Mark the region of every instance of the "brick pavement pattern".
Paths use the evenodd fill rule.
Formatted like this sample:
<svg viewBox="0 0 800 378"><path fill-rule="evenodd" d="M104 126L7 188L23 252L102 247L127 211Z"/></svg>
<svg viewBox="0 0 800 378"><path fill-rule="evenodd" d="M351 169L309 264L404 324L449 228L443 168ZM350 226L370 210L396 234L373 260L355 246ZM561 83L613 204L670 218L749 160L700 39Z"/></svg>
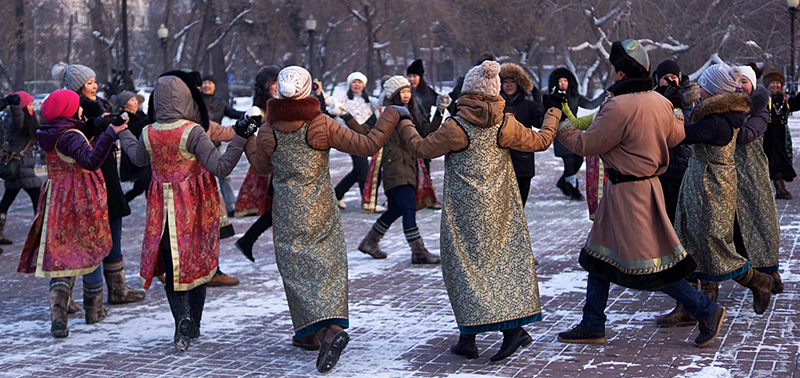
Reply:
<svg viewBox="0 0 800 378"><path fill-rule="evenodd" d="M357 189L352 189L345 198L348 207L342 214L350 267L350 343L330 377L473 377L477 376L530 377L799 377L798 352L798 264L795 260L800 232L800 186L795 181L788 186L799 198L778 201L781 225L781 270L786 292L776 295L765 315L754 315L751 295L748 290L730 281L721 284L719 301L730 313L717 340L704 349L695 348L696 327L657 329L653 318L672 309L674 302L664 294L629 290L612 284L607 311L607 343L603 345L573 345L556 342L556 334L579 322L585 294L586 273L578 266L577 256L591 226L585 203L568 201L554 185L563 167L551 150L536 154L537 176L533 180L526 213L534 251L537 258L544 320L526 327L535 342L500 363L489 363L489 358L500 346L503 336L498 332L478 334L477 344L482 356L471 362L448 351L459 337L439 266L413 266L399 222L390 229L380 246L390 255L387 260L373 260L355 249L377 216L359 213ZM275 265L271 231L267 231L254 247L256 263L249 263L234 246L235 237L222 241L220 268L243 281L237 287L209 288L201 336L184 354L177 354L171 344L174 326L161 283L155 282L143 302L109 307L109 316L98 324L86 325L81 312L70 316L70 336L56 340L49 335L48 280L15 273L19 256L32 216L27 196L20 194L9 213L6 234L16 242L0 254L0 376L95 377L318 377L315 367L316 352L302 351L290 345L292 330L280 276ZM132 287L141 287L137 281L144 219L145 197L141 196L130 203L134 214L123 219L123 251L128 282ZM440 212L426 209L418 212L418 226L430 252L438 253ZM331 164L334 184L350 170L350 157L334 151ZM441 195L443 158L433 160L434 184ZM235 189L240 185L248 165L243 157L232 176ZM240 236L256 218L232 219ZM81 304L82 286L80 279L75 289L76 301Z"/></svg>

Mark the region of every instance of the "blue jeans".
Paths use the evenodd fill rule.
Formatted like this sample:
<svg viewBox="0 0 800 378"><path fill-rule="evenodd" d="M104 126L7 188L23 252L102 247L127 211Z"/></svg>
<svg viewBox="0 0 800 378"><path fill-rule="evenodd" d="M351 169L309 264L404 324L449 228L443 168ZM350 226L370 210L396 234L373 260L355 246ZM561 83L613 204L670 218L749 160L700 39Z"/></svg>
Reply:
<svg viewBox="0 0 800 378"><path fill-rule="evenodd" d="M406 230L412 229L417 227L415 218L416 210L416 200L414 187L410 185L402 185L388 190L391 195L390 207L378 218L382 223L389 226L397 219L401 216L403 217L403 229Z"/></svg>
<svg viewBox="0 0 800 378"><path fill-rule="evenodd" d="M103 278L102 269L98 266L93 272L83 275L83 281L84 285L90 284L98 284L103 282Z"/></svg>
<svg viewBox="0 0 800 378"><path fill-rule="evenodd" d="M610 282L590 274L587 281L587 290L586 301L583 311L583 316L580 326L582 329L594 332L604 332L606 317L604 312L607 302L610 285ZM692 286L685 280L680 280L679 282L661 289L660 290L681 303L698 321L702 321L706 320L713 315L716 309L716 304Z"/></svg>
<svg viewBox="0 0 800 378"><path fill-rule="evenodd" d="M122 258L121 245L122 218L114 218L109 220L110 228L112 240L112 247L110 251L108 256L104 260L104 262L114 262Z"/></svg>

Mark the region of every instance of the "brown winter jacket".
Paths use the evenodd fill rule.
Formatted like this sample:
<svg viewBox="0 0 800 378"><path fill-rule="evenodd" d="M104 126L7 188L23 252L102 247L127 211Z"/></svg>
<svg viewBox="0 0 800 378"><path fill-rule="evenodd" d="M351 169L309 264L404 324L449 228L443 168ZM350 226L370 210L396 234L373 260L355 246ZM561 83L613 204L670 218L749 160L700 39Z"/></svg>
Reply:
<svg viewBox="0 0 800 378"><path fill-rule="evenodd" d="M486 128L494 126L502 120L503 124L500 129L497 137L498 145L502 148L509 148L517 150L533 152L547 149L553 141L561 115L561 111L554 108L549 109L546 115L540 132L527 128L517 121L511 113L502 113L506 103L501 96L489 97L474 95L463 95L457 101L457 116L470 123L479 127ZM432 133L427 138L422 139L413 127L398 126L403 139L408 142L411 149L420 157L433 158L452 152L462 151L469 147L469 138L455 119L448 119L440 129Z"/></svg>
<svg viewBox="0 0 800 378"><path fill-rule="evenodd" d="M271 158L276 148L276 142L273 130L287 133L295 131L302 127L305 122L310 122L305 140L311 148L318 150L326 150L332 148L351 154L363 156L370 156L376 153L384 144L396 126L413 125L410 120L406 119L401 120L399 114L394 110L385 111L372 130L365 136L342 126L331 118L326 115L321 114L319 102L316 98L311 97L300 100L284 99L272 99L267 102L267 122L261 126L256 138L251 138L245 146L245 152L254 172L262 176L266 176L272 173Z"/></svg>

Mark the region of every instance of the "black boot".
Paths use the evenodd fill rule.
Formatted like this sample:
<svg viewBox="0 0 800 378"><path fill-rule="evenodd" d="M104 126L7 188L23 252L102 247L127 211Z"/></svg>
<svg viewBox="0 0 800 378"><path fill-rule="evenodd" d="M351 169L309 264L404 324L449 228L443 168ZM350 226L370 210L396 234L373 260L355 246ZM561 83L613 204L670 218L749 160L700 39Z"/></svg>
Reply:
<svg viewBox="0 0 800 378"><path fill-rule="evenodd" d="M204 304L206 296L206 285L201 285L189 291L188 298L191 322L191 326L189 334L190 339L196 339L201 336L200 329Z"/></svg>
<svg viewBox="0 0 800 378"><path fill-rule="evenodd" d="M713 341L717 336L719 332L727 313L725 309L718 305L714 313L710 318L698 323L698 327L701 333L696 337L695 342L698 347L704 347Z"/></svg>
<svg viewBox="0 0 800 378"><path fill-rule="evenodd" d="M570 196L571 198L571 193L570 189L571 187L566 181L564 177L562 175L556 183L557 189L558 187L565 196Z"/></svg>
<svg viewBox="0 0 800 378"><path fill-rule="evenodd" d="M7 214L5 213L0 213L0 244L4 245L8 245L13 244L13 241L5 236L3 233L6 221Z"/></svg>
<svg viewBox="0 0 800 378"><path fill-rule="evenodd" d="M252 249L259 236L265 232L272 224L272 217L271 210L268 210L257 219L245 233L242 238L238 239L235 243L236 247L246 258L252 262L255 262L253 255Z"/></svg>
<svg viewBox="0 0 800 378"><path fill-rule="evenodd" d="M453 354L463 356L469 359L474 359L478 357L479 353L477 347L475 343L476 334L460 334L459 339L457 344L451 346L450 350Z"/></svg>
<svg viewBox="0 0 800 378"><path fill-rule="evenodd" d="M503 330L504 339L500 349L496 354L490 357L490 361L500 361L510 356L520 347L526 347L532 343L532 339L526 331L522 327L518 327L507 330Z"/></svg>
<svg viewBox="0 0 800 378"><path fill-rule="evenodd" d="M189 348L190 341L191 317L187 291L176 291L170 288L165 287L166 294L175 323L174 347L179 352L184 352Z"/></svg>

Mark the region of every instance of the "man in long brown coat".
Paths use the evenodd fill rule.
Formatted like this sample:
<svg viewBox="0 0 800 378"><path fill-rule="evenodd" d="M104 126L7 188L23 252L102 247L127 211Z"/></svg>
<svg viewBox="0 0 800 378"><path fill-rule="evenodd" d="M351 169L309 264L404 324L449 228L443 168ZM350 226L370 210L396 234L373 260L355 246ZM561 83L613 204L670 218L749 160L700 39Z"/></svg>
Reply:
<svg viewBox="0 0 800 378"><path fill-rule="evenodd" d="M660 290L682 303L699 321L700 334L695 341L700 348L716 338L727 311L701 294L684 280L697 266L680 244L666 212L661 186L657 176L665 171L669 162L668 147L675 146L684 139L683 118L676 115L670 102L653 90L654 84L649 74L649 57L636 39L613 43L609 59L613 65L612 78L615 84L608 90L614 95L602 105L590 127L584 132L564 123L559 128L559 140L572 151L582 156L599 155L607 168L610 183L606 186L588 239L580 254L579 263L589 272L586 302L581 323L571 330L558 334L559 341L570 343L605 343L605 310L610 282L626 287L641 290Z"/></svg>

